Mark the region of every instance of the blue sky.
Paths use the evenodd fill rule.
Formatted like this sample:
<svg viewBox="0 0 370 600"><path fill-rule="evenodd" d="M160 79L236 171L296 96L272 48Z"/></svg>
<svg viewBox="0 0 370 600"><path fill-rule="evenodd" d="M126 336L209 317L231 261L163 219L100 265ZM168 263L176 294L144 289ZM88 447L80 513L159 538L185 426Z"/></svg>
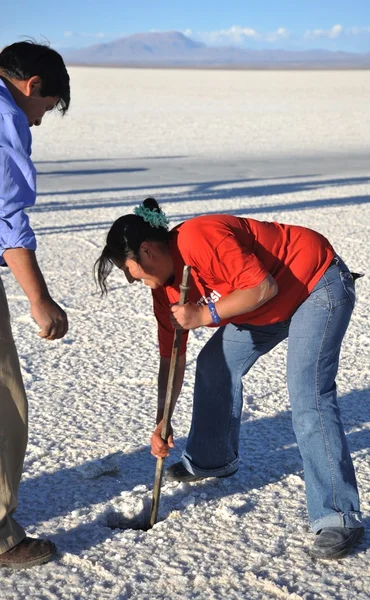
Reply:
<svg viewBox="0 0 370 600"><path fill-rule="evenodd" d="M154 30L163 31L173 30L180 31L193 38L211 45L236 45L244 47L261 48L307 49L316 48L363 52L370 52L370 0L256 0L251 2L247 0L94 0L13 0L3 0L1 9L0 32L0 47L28 37L33 37L38 41L45 38L55 47L63 48L72 47L77 48L111 41L130 34Z"/></svg>

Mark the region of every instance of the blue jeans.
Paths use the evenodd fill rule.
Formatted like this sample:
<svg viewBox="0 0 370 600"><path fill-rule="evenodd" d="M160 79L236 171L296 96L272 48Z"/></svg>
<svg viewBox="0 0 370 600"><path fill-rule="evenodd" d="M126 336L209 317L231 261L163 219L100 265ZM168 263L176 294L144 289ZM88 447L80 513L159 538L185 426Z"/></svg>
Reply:
<svg viewBox="0 0 370 600"><path fill-rule="evenodd" d="M236 325L232 324L219 328L199 354L197 362L192 423L186 447L182 460L188 471L198 476L221 476L237 470L239 437L242 403L242 379L259 357L268 352L284 339L288 338L287 377L294 431L303 461L308 511L313 531L317 532L324 527L363 527L355 475L337 403L336 377L342 340L349 323L355 300L354 283L349 270L340 258L336 258L319 281L307 299L300 306L289 320L268 326Z"/></svg>

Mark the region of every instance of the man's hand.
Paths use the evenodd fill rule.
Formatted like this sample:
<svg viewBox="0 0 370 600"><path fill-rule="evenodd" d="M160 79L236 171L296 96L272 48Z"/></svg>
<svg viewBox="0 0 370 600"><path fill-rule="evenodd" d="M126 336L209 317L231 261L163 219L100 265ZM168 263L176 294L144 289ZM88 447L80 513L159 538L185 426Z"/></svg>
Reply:
<svg viewBox="0 0 370 600"><path fill-rule="evenodd" d="M40 299L32 303L31 304L31 314L34 319L41 329L38 334L39 336L48 340L53 340L62 338L68 332L68 322L66 312L50 297L44 299Z"/></svg>
<svg viewBox="0 0 370 600"><path fill-rule="evenodd" d="M162 425L162 421L160 421L153 433L151 439L151 454L157 458L166 458L169 454L169 448L174 448L173 433L172 428L170 428L170 433L168 439L168 443L164 442L161 437Z"/></svg>
<svg viewBox="0 0 370 600"><path fill-rule="evenodd" d="M60 339L67 333L68 327L67 315L64 311L51 297L40 269L37 262L35 252L21 247L19 248L12 248L5 250L3 256L6 261L8 266L26 294L30 303L31 311L32 316L41 329L38 335L43 338L50 340Z"/></svg>

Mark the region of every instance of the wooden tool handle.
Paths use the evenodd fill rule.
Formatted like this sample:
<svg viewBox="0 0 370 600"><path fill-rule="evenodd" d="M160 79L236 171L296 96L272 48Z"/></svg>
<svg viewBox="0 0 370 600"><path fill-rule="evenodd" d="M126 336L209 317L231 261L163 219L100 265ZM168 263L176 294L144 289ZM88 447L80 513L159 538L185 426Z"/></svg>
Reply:
<svg viewBox="0 0 370 600"><path fill-rule="evenodd" d="M170 425L170 418L172 413L174 397L174 385L178 364L180 346L183 330L176 328L174 336L169 372L167 384L166 394L161 434L162 441L167 441L169 435ZM152 503L150 519L150 529L157 522L161 485L163 472L164 458L157 458L155 478L154 482ZM182 281L180 285L180 294L179 305L185 304L187 300L187 294L189 289L190 267L184 265Z"/></svg>

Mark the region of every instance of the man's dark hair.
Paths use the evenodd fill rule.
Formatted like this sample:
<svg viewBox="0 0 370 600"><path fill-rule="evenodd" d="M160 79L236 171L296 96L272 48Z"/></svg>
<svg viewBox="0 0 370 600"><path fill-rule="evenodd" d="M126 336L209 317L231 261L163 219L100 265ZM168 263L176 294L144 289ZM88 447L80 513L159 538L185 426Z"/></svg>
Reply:
<svg viewBox="0 0 370 600"><path fill-rule="evenodd" d="M21 80L26 80L34 76L39 76L42 81L40 93L44 97L49 96L61 98L56 107L64 114L67 112L70 102L70 93L69 76L65 65L63 59L60 54L46 45L41 45L31 41L22 41L10 45L4 48L0 53L0 70L7 76L12 79Z"/></svg>

